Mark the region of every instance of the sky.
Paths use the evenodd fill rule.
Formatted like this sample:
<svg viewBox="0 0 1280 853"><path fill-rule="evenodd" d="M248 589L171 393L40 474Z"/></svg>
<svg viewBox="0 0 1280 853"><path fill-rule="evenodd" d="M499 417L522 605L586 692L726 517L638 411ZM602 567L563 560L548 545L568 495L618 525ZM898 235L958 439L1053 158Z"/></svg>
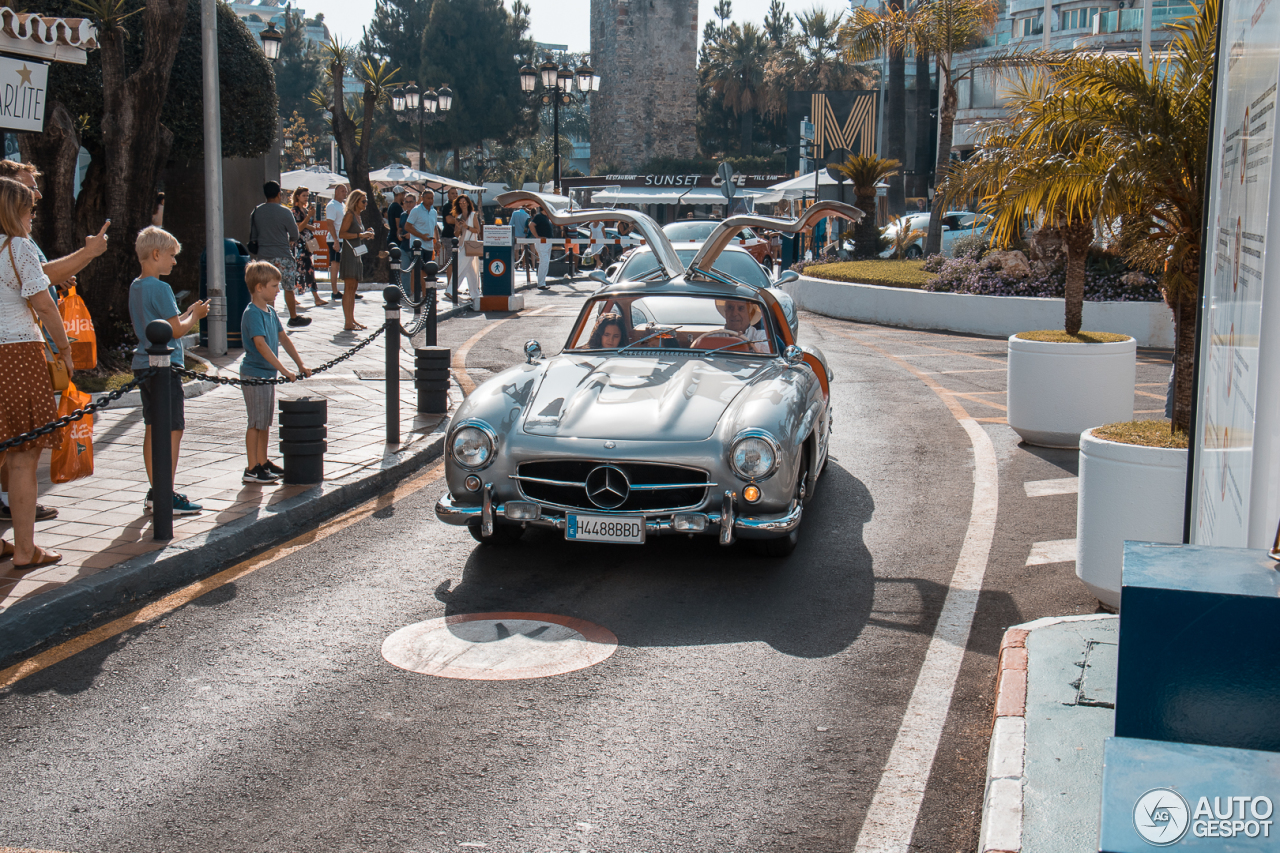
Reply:
<svg viewBox="0 0 1280 853"><path fill-rule="evenodd" d="M589 20L590 0L529 0L531 7L531 34L536 41L557 44L567 44L571 51L584 52L590 49ZM354 42L359 40L363 27L372 17L375 0L296 0L295 6L303 9L309 17L321 11L331 31L344 41ZM762 24L771 0L733 0L733 20L751 21ZM849 4L843 0L784 0L787 10L793 14L819 6L836 13L847 11ZM699 0L699 31L712 14L716 0Z"/></svg>

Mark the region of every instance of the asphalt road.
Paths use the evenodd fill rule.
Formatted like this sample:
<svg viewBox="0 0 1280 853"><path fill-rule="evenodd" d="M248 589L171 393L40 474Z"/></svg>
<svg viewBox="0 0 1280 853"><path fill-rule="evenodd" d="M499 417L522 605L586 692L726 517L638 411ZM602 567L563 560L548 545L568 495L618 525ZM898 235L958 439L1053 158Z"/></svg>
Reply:
<svg viewBox="0 0 1280 853"><path fill-rule="evenodd" d="M804 520L801 544L791 558L774 560L706 539L656 538L643 547L572 544L539 530L510 550L478 546L464 529L439 524L431 512L444 481L424 477L425 486L196 600L1 690L0 845L86 853L210 851L626 851L853 851L900 727L964 541L974 494L974 455L969 437L947 404L908 364L951 392L975 419L1001 417L1005 344L999 340L878 328L806 316L803 337L824 347L836 371L833 457ZM1068 562L1026 566L1032 544L1074 537L1075 494L1028 498L1022 483L1074 476L1075 453L1021 447L1007 425L985 420L999 468L999 515L976 615L912 839L914 851L969 853L976 847L998 642L1005 626L1043 616L1094 611ZM617 652L595 666L546 679L464 682L393 668L379 654L384 638L405 626L435 617L482 612L548 613L588 620L617 635ZM441 342L456 348L473 339L466 368L475 381L520 358L524 340L538 338L549 353L558 350L588 286L529 295L531 310L473 340L499 316L452 319L441 328ZM1140 367L1140 382L1162 380L1157 355Z"/></svg>

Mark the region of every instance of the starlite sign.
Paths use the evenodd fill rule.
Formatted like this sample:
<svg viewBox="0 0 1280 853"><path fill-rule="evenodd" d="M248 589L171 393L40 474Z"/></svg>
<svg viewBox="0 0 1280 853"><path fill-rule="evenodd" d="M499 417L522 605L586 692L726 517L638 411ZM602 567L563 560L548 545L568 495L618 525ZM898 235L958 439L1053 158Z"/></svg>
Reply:
<svg viewBox="0 0 1280 853"><path fill-rule="evenodd" d="M0 128L15 131L42 132L44 127L47 87L48 65L34 61L0 57Z"/></svg>

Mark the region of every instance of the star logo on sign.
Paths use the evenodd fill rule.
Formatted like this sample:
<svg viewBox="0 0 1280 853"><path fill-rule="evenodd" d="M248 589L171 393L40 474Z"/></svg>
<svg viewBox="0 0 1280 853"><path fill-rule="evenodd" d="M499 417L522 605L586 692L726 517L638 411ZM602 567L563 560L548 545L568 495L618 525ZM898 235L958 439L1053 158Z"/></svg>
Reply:
<svg viewBox="0 0 1280 853"><path fill-rule="evenodd" d="M23 67L17 73L25 85L30 86L32 85L31 77L32 71L24 63Z"/></svg>

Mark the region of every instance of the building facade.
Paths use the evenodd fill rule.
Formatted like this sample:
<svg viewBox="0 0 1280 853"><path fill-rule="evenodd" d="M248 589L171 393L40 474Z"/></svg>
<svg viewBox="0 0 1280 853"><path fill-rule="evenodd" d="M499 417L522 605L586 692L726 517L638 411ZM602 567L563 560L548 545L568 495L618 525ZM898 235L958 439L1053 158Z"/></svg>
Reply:
<svg viewBox="0 0 1280 853"><path fill-rule="evenodd" d="M698 0L591 0L591 53L593 66L601 78L600 90L591 97L591 155L593 170L611 169L632 172L654 157L692 157L696 155L695 125L697 77Z"/></svg>
<svg viewBox="0 0 1280 853"><path fill-rule="evenodd" d="M232 10L247 26L257 38L268 24L274 22L278 30L283 33L285 6L276 0L262 0L256 3L242 2L234 2L230 4ZM322 23L308 22L305 10L290 4L289 11L300 14L305 22L304 35L308 46L322 44L328 40L329 34L326 26Z"/></svg>
<svg viewBox="0 0 1280 853"><path fill-rule="evenodd" d="M1138 55L1143 51L1145 17L1150 11L1151 23L1144 36L1153 55L1165 50L1176 34L1167 26L1194 11L1186 0L1034 0L1000 0L1000 21L995 31L981 48L967 53L956 64L979 61L999 52L1018 48L1027 49L1069 50L1075 48L1100 52ZM1000 78L994 74L980 73L958 85L959 108L955 122L953 150L962 153L971 150L980 139L980 123L1003 117Z"/></svg>

